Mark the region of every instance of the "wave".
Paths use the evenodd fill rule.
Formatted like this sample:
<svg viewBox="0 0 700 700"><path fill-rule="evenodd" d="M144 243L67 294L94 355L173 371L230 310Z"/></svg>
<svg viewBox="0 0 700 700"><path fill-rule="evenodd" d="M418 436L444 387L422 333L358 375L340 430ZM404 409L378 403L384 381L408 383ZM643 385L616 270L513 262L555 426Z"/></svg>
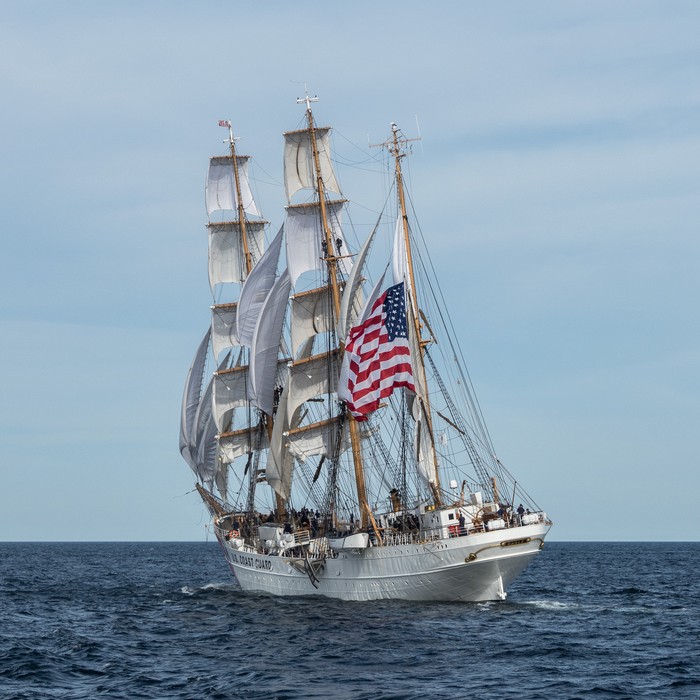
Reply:
<svg viewBox="0 0 700 700"><path fill-rule="evenodd" d="M531 600L529 601L523 601L518 605L528 606L546 610L577 610L582 608L581 604L577 603L557 601L555 600Z"/></svg>
<svg viewBox="0 0 700 700"><path fill-rule="evenodd" d="M207 593L213 591L217 593L222 592L230 592L239 590L238 586L232 582L211 582L198 587L184 586L180 589L181 593L188 596L193 596Z"/></svg>

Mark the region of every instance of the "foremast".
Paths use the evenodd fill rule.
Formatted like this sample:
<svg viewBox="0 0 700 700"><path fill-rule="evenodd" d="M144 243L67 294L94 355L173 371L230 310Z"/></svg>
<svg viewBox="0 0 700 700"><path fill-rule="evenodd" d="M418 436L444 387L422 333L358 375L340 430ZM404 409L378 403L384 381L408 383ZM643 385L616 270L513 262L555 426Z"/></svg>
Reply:
<svg viewBox="0 0 700 700"><path fill-rule="evenodd" d="M341 308L341 294L338 276L338 264L339 256L334 254L334 246L333 235L328 219L326 204L325 187L322 172L316 135L316 129L310 103L319 101L317 96L312 98L307 95L303 98L296 99L298 104L306 104L306 115L313 157L315 178L315 187L320 209L321 221L324 238L325 261L327 266L328 276L332 297L335 322L340 318ZM368 529L372 516L367 496L359 430L356 421L347 410L344 417L348 424L351 446L360 518L360 525L362 529ZM344 338L338 338L339 352L341 358L344 348Z"/></svg>

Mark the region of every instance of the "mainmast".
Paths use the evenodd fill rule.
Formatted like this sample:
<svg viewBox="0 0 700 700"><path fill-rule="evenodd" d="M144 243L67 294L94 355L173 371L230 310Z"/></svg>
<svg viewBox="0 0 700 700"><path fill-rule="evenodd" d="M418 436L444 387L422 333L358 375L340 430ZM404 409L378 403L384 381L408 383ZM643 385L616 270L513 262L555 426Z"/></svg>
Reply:
<svg viewBox="0 0 700 700"><path fill-rule="evenodd" d="M319 201L325 245L326 261L328 268L335 318L337 319L340 313L340 291L337 276L337 257L333 253L333 235L328 222L325 197L325 190L321 170L313 116L310 103L318 101L318 97L311 98L307 95L302 99L297 99L297 104L306 103L306 114L314 163L314 170L316 177L316 189Z"/></svg>
<svg viewBox="0 0 700 700"><path fill-rule="evenodd" d="M402 145L412 139L399 138L399 130L396 124L392 122L392 135L390 143L386 143L387 147L395 162L395 178L400 211L402 235L406 254L406 265L410 283L411 313L418 352L418 360L421 385L426 390L422 393L417 393L416 400L420 402L422 411L425 416L428 431L433 448L432 455L435 471L435 482L430 483L435 506L441 505L440 487L437 454L434 448L435 442L429 396L427 389L427 377L424 358L425 348L431 341L422 339L422 328L415 279L412 251L401 164L401 160L405 155Z"/></svg>
<svg viewBox="0 0 700 700"><path fill-rule="evenodd" d="M329 280L333 302L334 316L336 320L340 317L341 299L340 287L338 280L338 256L334 255L333 234L328 220L325 197L325 189L323 180L316 136L316 130L310 103L318 101L318 97L310 98L307 93L305 97L297 99L298 104L306 103L306 113L314 164L314 170L316 177L316 190L319 202L324 239L325 260L327 265ZM366 489L359 431L356 421L348 411L345 418L348 422L356 484L361 527L365 530L369 525L371 515L366 493ZM343 343L344 339L339 339L340 354L344 348Z"/></svg>

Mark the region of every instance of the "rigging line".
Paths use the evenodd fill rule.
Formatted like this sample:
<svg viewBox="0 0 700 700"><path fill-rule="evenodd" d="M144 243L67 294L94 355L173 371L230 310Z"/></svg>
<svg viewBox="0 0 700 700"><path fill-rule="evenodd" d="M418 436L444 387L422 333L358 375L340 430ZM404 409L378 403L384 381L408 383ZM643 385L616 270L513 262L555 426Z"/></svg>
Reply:
<svg viewBox="0 0 700 700"><path fill-rule="evenodd" d="M483 433L486 443L494 453L493 444L480 406L460 347L459 354L462 363L457 363L458 369L465 383L465 387L469 387L468 399L472 407L480 429ZM447 306L443 293L437 281L437 276L430 255L426 252L425 256L430 266L433 277L436 281L435 285L429 282L428 286L433 294L437 309L444 328L448 330L447 339L455 357L457 356L453 340L456 334L451 318L447 324L442 308ZM424 248L426 243L409 194L408 198ZM422 255L420 262L422 267L423 263ZM436 294L436 289L439 294L439 300Z"/></svg>
<svg viewBox="0 0 700 700"><path fill-rule="evenodd" d="M306 468L308 463L298 463L295 471L298 476L303 478L306 483L307 489L304 501L309 501L315 504L317 509L323 505L323 494L318 483L313 482L309 477L309 473L307 473Z"/></svg>
<svg viewBox="0 0 700 700"><path fill-rule="evenodd" d="M335 127L333 127L333 133L336 134L356 150L363 154L365 160L360 162L368 162L373 161L379 165L382 165L383 159L380 161L380 157L374 156L371 151L366 151L364 150ZM338 153L334 151L336 159L338 159ZM346 161L344 164L352 163L354 161Z"/></svg>
<svg viewBox="0 0 700 700"><path fill-rule="evenodd" d="M528 501L530 505L534 506L535 510L541 510L541 509L520 483L516 482L515 478L503 464L498 459L497 462L498 464L510 481L517 487L516 491L527 503Z"/></svg>
<svg viewBox="0 0 700 700"><path fill-rule="evenodd" d="M454 347L455 330L450 318L449 326L441 309L446 305L442 291L439 284L432 284L430 276L424 266L423 258L420 262L425 275L427 285L431 292L436 306L436 312L440 318L443 326L447 331L448 343L453 351L453 357L457 357ZM478 405L472 382L470 377L464 375L466 365L462 356L462 361L463 365L458 367L462 375L463 386L469 390L466 395L468 403L471 407L476 423L484 434L484 439L487 444L491 444L480 407ZM425 258L430 264L433 275L437 283L437 277L432 266L432 260L426 248ZM416 225L421 236L421 242L425 248L426 243L420 225ZM442 301L441 305L436 293L436 289L439 294Z"/></svg>
<svg viewBox="0 0 700 700"><path fill-rule="evenodd" d="M385 443L379 426L375 425L376 432L371 432L366 438L369 445L369 451L373 458L373 464L378 478L387 489L400 481L400 469L398 463L391 457L391 450ZM394 483L387 480L387 472ZM376 452L379 456L379 460L376 459ZM385 469L380 469L381 465Z"/></svg>
<svg viewBox="0 0 700 700"><path fill-rule="evenodd" d="M426 351L425 355L434 373L435 379L455 422L460 426L465 445L473 465L480 478L484 480L484 484L488 484L488 474L483 461L479 453L476 449L466 428L467 426L463 424L461 415L451 398L447 392L443 380L438 372L430 353Z"/></svg>
<svg viewBox="0 0 700 700"><path fill-rule="evenodd" d="M409 498L409 491L408 476L413 478L413 492L419 500L424 493L424 483L418 475L414 452L410 444L412 440L413 430L413 420L409 412L404 392L398 392L389 397L388 405L393 413L393 417L396 427L386 425L386 420L384 424L387 432L391 438L389 445L385 448L391 453L397 455L397 460L392 459L395 482L394 486L398 488L403 502L408 504Z"/></svg>
<svg viewBox="0 0 700 700"><path fill-rule="evenodd" d="M391 190L387 192L383 205L379 211L374 208L367 207L357 203L353 200L350 200L353 205L373 214L377 215L377 220L372 227L372 232L379 228L379 227L382 222L382 218L386 211L390 196L393 194ZM348 219L353 232L355 232L356 225L352 219L352 217L348 207L347 206L344 210L347 214ZM361 226L366 227L372 225L370 224L364 224Z"/></svg>
<svg viewBox="0 0 700 700"><path fill-rule="evenodd" d="M255 177L251 177L254 181L269 185L275 185L281 187L285 186L283 180L279 179L274 175L270 173L259 163L257 159L250 157L249 163L255 166L255 169L260 169L266 176L270 178L270 182L266 182L260 178Z"/></svg>

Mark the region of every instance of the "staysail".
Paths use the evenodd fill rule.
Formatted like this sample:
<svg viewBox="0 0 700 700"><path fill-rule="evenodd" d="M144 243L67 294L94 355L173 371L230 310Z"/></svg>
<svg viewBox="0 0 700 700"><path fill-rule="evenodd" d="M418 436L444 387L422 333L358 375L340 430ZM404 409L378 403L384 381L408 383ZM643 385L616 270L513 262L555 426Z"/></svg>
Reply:
<svg viewBox="0 0 700 700"><path fill-rule="evenodd" d="M251 380L248 397L251 403L267 414L272 415L273 411L279 352L281 344L283 326L291 284L289 273L285 270L272 287L263 304L256 327L251 348Z"/></svg>
<svg viewBox="0 0 700 700"><path fill-rule="evenodd" d="M237 335L241 345L251 347L257 323L266 298L276 280L276 271L283 241L283 227L280 230L261 258L252 270L241 290L239 302L239 311L236 321Z"/></svg>

